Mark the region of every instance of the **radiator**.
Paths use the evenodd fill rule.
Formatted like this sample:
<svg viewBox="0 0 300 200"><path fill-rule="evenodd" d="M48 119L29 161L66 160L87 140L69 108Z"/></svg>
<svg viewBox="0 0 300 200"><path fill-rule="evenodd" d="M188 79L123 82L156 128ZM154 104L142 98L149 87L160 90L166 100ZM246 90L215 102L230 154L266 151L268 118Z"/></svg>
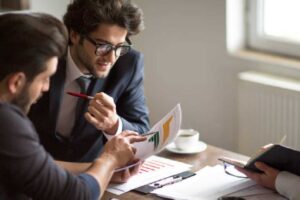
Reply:
<svg viewBox="0 0 300 200"><path fill-rule="evenodd" d="M244 72L239 74L238 79L238 138L237 136L238 151L243 154L250 155L257 151L263 145L271 143L278 143L285 134L287 137L284 144L293 148L300 149L300 81L256 72Z"/></svg>

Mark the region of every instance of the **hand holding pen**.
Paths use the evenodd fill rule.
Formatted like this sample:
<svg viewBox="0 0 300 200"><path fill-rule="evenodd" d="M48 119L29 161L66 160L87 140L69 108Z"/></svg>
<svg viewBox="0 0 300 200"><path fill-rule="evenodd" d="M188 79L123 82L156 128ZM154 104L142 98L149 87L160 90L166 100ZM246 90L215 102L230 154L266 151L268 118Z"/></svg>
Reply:
<svg viewBox="0 0 300 200"><path fill-rule="evenodd" d="M99 130L101 130L108 134L113 135L117 132L119 125L119 116L117 115L116 108L113 98L103 92L97 93L94 97L84 94L71 92L67 92L67 94L77 97L86 99L90 100L88 108L88 112L84 114L87 121L93 125L93 126Z"/></svg>

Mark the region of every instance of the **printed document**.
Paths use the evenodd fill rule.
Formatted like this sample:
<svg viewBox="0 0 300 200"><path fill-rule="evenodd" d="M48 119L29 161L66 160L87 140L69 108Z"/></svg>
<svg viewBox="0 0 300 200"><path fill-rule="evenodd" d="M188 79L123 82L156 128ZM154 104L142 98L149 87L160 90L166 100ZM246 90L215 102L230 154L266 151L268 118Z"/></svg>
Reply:
<svg viewBox="0 0 300 200"><path fill-rule="evenodd" d="M145 160L145 161L141 167L137 175L134 176L129 179L127 183L119 184L110 184L107 190L108 191L117 195L123 194L124 193L141 186L154 182L163 178L171 176L175 174L177 174L184 171L190 170L191 165L157 156L152 156Z"/></svg>
<svg viewBox="0 0 300 200"><path fill-rule="evenodd" d="M147 158L152 155L154 155L158 153L174 140L181 126L181 119L182 117L181 108L180 104L177 104L174 108L157 123L153 126L149 132L156 132L156 134L152 135L142 142L134 143L134 146L137 148L136 157L142 160L146 159Z"/></svg>
<svg viewBox="0 0 300 200"><path fill-rule="evenodd" d="M223 168L221 165L217 165L213 167L208 166L196 172L196 175L187 179L172 185L166 186L162 188L154 190L152 193L162 197L174 199L199 200L215 200L222 196L230 195L231 196L234 194L244 196L242 195L246 193L235 193L239 191L247 192L248 196L250 191L246 188L253 188L253 186L260 187L260 189L252 190L251 192L253 199L259 199L259 195L263 194L264 199L274 199L274 195L276 196L276 200L283 200L284 198L275 193L271 190L269 190L256 185L254 181L248 179L231 176L225 173Z"/></svg>

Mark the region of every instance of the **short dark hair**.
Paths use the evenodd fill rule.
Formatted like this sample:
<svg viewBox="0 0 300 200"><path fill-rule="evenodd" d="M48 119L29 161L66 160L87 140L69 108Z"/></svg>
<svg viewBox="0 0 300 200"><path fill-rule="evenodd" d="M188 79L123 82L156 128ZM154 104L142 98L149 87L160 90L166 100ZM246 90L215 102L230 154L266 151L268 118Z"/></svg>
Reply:
<svg viewBox="0 0 300 200"><path fill-rule="evenodd" d="M136 5L132 4L130 0L75 0L70 4L68 6L67 11L63 18L64 22L68 29L68 31L72 30L82 35L86 35L96 30L99 25L104 24L110 24L117 25L124 28L128 31L127 37L137 34L144 29L143 13L141 9Z"/></svg>
<svg viewBox="0 0 300 200"><path fill-rule="evenodd" d="M2 80L10 74L18 72L24 72L28 82L32 81L36 75L42 72L46 69L45 63L51 58L56 56L60 57L65 54L68 40L67 31L64 25L57 19L47 14L37 13L7 13L0 16L0 80Z"/></svg>

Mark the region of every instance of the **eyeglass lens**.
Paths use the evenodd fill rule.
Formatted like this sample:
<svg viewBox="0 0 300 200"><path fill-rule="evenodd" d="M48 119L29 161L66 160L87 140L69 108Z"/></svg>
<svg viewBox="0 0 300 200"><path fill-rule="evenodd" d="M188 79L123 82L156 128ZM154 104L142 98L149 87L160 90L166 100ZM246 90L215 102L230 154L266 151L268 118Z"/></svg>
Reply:
<svg viewBox="0 0 300 200"><path fill-rule="evenodd" d="M115 52L115 56L117 57L121 56L125 54L130 50L130 46L124 46L126 45L114 47L110 44L100 44L102 45L97 45L96 51L96 55L100 55L99 56L108 54L110 51L114 50Z"/></svg>

